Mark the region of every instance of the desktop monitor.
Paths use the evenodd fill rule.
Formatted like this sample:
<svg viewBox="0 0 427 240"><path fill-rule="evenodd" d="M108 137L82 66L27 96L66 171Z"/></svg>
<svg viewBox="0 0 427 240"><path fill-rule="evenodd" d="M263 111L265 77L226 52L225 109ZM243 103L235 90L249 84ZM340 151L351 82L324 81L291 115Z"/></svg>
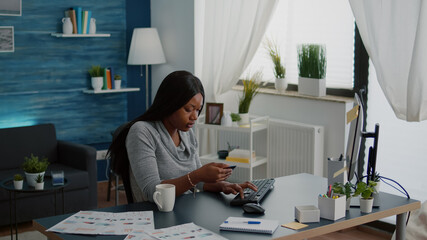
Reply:
<svg viewBox="0 0 427 240"><path fill-rule="evenodd" d="M347 114L347 118L351 117L352 119L350 123L350 127L347 142L347 146L346 151L345 158L347 162L348 170L348 181L351 181L354 176L357 166L359 154L363 131L363 123L364 119L363 114L363 106L360 98L357 93L355 93L353 109L354 111L352 115ZM348 122L349 118L347 121Z"/></svg>

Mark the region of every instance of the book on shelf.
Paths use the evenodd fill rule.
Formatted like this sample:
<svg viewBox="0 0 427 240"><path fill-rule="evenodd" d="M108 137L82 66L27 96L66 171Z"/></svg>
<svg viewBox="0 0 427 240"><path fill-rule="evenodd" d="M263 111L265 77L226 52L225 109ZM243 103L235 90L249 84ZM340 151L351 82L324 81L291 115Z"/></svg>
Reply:
<svg viewBox="0 0 427 240"><path fill-rule="evenodd" d="M115 89L114 84L114 71L113 67L110 67L110 71L111 85L111 89Z"/></svg>
<svg viewBox="0 0 427 240"><path fill-rule="evenodd" d="M236 162L243 163L249 163L250 161L250 159L248 158L243 158L233 157L227 156L226 159L226 161Z"/></svg>
<svg viewBox="0 0 427 240"><path fill-rule="evenodd" d="M277 229L278 225L278 221L274 220L273 220L254 218L229 217L219 226L220 231L221 230L234 231L245 232L264 233L269 234L273 234L276 229Z"/></svg>
<svg viewBox="0 0 427 240"><path fill-rule="evenodd" d="M103 83L102 91L103 90L109 89L106 87L108 86L107 81L107 68L104 68Z"/></svg>
<svg viewBox="0 0 427 240"><path fill-rule="evenodd" d="M111 73L111 69L110 68L106 68L107 84L107 89L112 89Z"/></svg>
<svg viewBox="0 0 427 240"><path fill-rule="evenodd" d="M87 15L86 30L86 34L89 34L90 22L90 20L92 16L92 12L89 10L87 11Z"/></svg>
<svg viewBox="0 0 427 240"><path fill-rule="evenodd" d="M82 22L82 32L83 34L87 34L87 27L88 11L84 10L86 11L83 11Z"/></svg>
<svg viewBox="0 0 427 240"><path fill-rule="evenodd" d="M74 9L70 8L71 9L67 11L73 26L73 34L77 34L76 15L76 14Z"/></svg>
<svg viewBox="0 0 427 240"><path fill-rule="evenodd" d="M82 8L80 7L75 7L74 9L76 13L76 18L77 28L77 32L78 34L82 34Z"/></svg>

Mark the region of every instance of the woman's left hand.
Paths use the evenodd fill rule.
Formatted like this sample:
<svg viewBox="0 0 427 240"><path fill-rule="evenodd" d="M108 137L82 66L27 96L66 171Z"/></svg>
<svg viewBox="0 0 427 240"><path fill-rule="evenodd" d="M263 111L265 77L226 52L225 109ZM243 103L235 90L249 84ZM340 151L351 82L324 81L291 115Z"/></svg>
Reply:
<svg viewBox="0 0 427 240"><path fill-rule="evenodd" d="M255 191L257 191L257 187L252 183L247 181L243 183L238 184L236 183L231 183L223 181L223 182L216 183L219 184L221 188L221 192L225 193L226 194L235 194L240 193L241 198L243 199L244 197L244 190L245 188L249 188Z"/></svg>

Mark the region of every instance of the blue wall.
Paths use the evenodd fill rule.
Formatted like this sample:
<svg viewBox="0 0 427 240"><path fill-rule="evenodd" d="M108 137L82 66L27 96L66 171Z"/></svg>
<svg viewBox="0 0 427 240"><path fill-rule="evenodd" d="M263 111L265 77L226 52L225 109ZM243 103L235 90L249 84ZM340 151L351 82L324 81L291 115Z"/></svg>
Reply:
<svg viewBox="0 0 427 240"><path fill-rule="evenodd" d="M99 95L85 94L81 91L90 87L90 78L87 72L91 65L112 66L115 72L128 77L123 79L124 86L134 87L140 81L139 72L134 80L130 74L136 66L127 66L127 54L131 37L127 28L127 21L135 19L143 26L149 26L149 0L139 1L112 0L108 1L94 0L89 1L77 0L71 2L63 0L24 0L22 4L22 16L0 16L0 26L14 26L15 52L11 53L0 53L0 128L31 125L41 123L54 123L57 129L57 134L59 139L95 145L112 141L110 132L128 119L128 108L128 96L140 96L143 100L145 87L141 84L141 92L131 93L97 94ZM84 9L92 11L92 17L96 18L97 28L97 33L111 33L111 38L60 38L52 37L49 33L62 32L62 18L66 8L80 6ZM143 113L145 104L141 102L136 106L129 103L129 107L135 108ZM127 5L133 5L141 9L127 15Z"/></svg>

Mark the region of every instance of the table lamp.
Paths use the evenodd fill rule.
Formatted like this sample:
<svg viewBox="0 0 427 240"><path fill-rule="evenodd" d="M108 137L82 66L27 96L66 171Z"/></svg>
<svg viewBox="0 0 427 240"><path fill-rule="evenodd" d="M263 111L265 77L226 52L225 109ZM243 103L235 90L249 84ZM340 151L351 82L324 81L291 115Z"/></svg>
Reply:
<svg viewBox="0 0 427 240"><path fill-rule="evenodd" d="M128 61L128 65L141 65L141 79L142 77L142 65L146 65L146 110L148 109L149 105L148 65L153 64L160 64L166 62L164 54L158 33L156 28L134 28L129 52Z"/></svg>

